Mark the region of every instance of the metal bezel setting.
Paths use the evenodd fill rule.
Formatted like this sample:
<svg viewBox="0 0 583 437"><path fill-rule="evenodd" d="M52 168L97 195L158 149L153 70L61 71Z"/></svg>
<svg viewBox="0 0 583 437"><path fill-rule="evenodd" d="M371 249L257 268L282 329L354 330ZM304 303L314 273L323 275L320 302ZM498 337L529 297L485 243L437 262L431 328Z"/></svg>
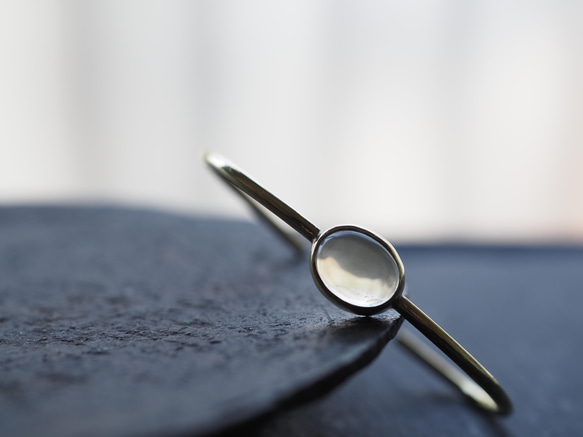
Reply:
<svg viewBox="0 0 583 437"><path fill-rule="evenodd" d="M389 241L377 234L367 229L354 225L346 224L332 227L323 232L319 233L312 243L310 255L310 270L314 281L320 292L330 301L342 309L355 314L368 316L381 313L391 308L394 302L396 302L402 295L405 284L405 273L404 266L396 250ZM327 287L318 271L317 264L317 252L321 245L327 238L336 233L343 231L349 231L365 235L373 240L381 246L395 261L399 274L398 281L398 285L389 299L381 304L373 307L367 307L355 305L345 301L339 297Z"/></svg>

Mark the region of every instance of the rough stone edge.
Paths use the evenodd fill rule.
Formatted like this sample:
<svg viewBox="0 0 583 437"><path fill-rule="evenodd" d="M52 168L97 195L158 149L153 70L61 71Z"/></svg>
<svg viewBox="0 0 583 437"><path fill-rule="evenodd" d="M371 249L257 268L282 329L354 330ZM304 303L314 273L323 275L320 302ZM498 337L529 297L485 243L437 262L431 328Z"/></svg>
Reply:
<svg viewBox="0 0 583 437"><path fill-rule="evenodd" d="M266 406L263 412L252 417L242 418L236 418L226 424L219 430L203 429L195 431L191 430L178 433L176 437L196 435L206 437L215 437L222 436L229 437L250 431L258 424L264 420L282 411L288 410L313 401L325 396L338 387L344 382L354 376L361 370L369 365L377 358L384 348L397 334L404 320L402 316L395 312L396 318L390 322L390 327L378 340L359 357L325 376L310 383L279 401Z"/></svg>

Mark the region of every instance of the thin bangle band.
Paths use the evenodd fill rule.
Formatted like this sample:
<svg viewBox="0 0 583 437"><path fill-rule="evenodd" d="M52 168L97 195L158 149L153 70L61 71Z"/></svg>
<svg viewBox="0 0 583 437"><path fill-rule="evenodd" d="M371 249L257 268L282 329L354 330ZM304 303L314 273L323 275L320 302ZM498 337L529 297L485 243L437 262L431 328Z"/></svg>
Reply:
<svg viewBox="0 0 583 437"><path fill-rule="evenodd" d="M400 332L397 338L403 346L452 384L478 406L489 412L504 415L510 414L513 408L510 399L495 378L469 353L455 340L403 294L404 284L404 269L397 253L387 241L367 230L350 225L339 226L323 232L300 214L268 191L263 188L241 170L220 155L208 153L203 156L211 168L249 204L262 220L275 230L277 234L298 251L303 251L304 245L279 227L254 202L259 203L281 219L305 238L312 243L311 260L311 270L316 284L322 293L334 303L346 310L359 314L371 315L393 308L397 311L455 363L465 374L415 336L408 332ZM375 306L355 304L337 296L318 272L317 257L328 237L338 235L343 232L359 233L360 238L365 238L380 246L392 257L398 271L399 283L392 297Z"/></svg>

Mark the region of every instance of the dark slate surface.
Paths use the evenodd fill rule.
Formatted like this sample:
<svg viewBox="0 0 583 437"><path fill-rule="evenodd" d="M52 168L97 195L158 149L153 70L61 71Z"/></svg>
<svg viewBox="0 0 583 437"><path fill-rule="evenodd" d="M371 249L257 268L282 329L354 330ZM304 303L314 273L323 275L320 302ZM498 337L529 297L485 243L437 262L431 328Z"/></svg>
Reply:
<svg viewBox="0 0 583 437"><path fill-rule="evenodd" d="M253 224L181 217L164 213L101 208L0 208L0 436L105 436L197 434L217 431L265 413L320 395L371 361L396 331L400 321L394 312L373 319L351 316L335 308L318 293L310 278L306 257L299 259L268 232Z"/></svg>
<svg viewBox="0 0 583 437"><path fill-rule="evenodd" d="M411 298L464 345L488 368L507 390L515 405L515 413L507 419L495 419L481 413L462 400L460 396L393 343L386 348L376 361L327 397L278 416L247 430L247 434L258 437L315 435L324 437L373 436L415 437L496 436L578 436L583 435L583 248L579 247L430 247L397 247L405 263Z"/></svg>

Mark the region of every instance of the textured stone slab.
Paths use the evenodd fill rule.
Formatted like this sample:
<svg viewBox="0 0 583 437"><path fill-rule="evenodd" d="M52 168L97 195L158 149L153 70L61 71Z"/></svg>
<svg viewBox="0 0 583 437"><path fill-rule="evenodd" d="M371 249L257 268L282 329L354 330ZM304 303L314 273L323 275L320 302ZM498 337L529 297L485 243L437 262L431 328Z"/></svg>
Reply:
<svg viewBox="0 0 583 437"><path fill-rule="evenodd" d="M38 208L0 208L0 435L101 436L196 434L214 433L275 410L319 396L371 361L392 337L401 321L393 311L376 318L355 317L340 311L323 298L312 283L306 258L296 256L260 226L244 223L184 217L155 212L100 208Z"/></svg>

